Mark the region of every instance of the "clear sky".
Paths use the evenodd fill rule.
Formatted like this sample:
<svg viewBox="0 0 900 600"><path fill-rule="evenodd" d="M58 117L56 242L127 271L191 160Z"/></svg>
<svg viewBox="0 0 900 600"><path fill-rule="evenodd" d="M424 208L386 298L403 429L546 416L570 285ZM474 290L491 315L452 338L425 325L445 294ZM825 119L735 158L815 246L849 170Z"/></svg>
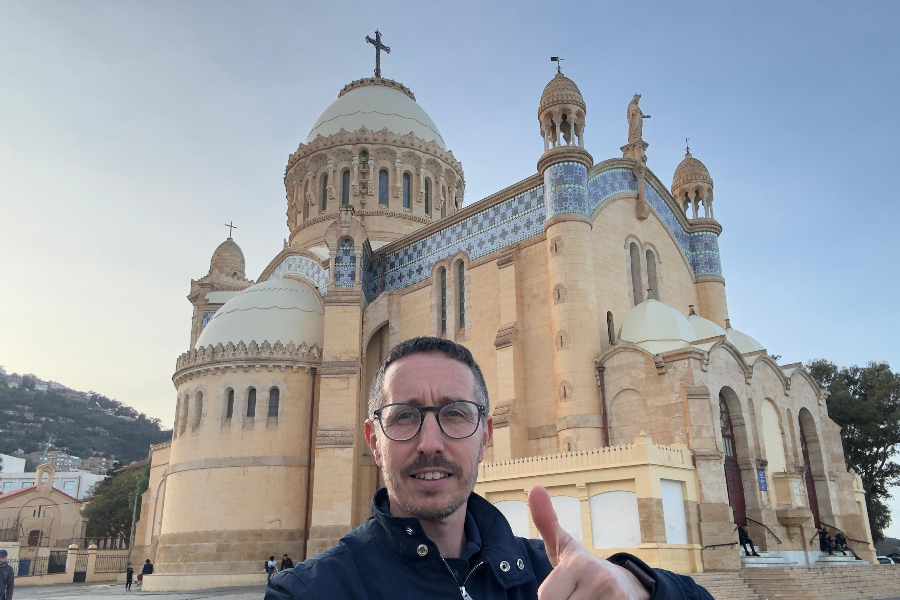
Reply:
<svg viewBox="0 0 900 600"><path fill-rule="evenodd" d="M283 175L286 161L345 83L372 74L375 52L363 39L379 27L393 52L382 59L383 75L408 84L466 170L468 204L533 174L542 149L536 114L540 93L555 71L549 55L563 55L565 73L579 85L588 106L586 146L596 161L618 156L627 136L625 108L634 93L641 93L650 168L667 184L684 154L684 137L715 180L715 215L725 228L720 241L731 323L755 337L784 363L824 357L843 365L884 359L900 370L897 294L899 205L889 180L896 171L900 84L900 4L893 2L489 2L228 2L56 2L0 2L0 365L120 399L170 425L176 400L171 378L177 355L188 349L191 307L186 299L191 279L206 275L212 250L227 237L225 223L232 219L253 280L282 247L286 235Z"/></svg>

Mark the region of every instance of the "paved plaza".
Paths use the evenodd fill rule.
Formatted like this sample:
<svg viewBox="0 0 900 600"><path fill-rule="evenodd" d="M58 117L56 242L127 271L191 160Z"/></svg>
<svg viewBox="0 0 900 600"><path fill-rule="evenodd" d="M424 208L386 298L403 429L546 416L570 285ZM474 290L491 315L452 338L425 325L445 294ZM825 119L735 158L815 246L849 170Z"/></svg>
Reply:
<svg viewBox="0 0 900 600"><path fill-rule="evenodd" d="M14 593L15 600L43 600L86 599L119 600L142 598L163 598L167 600L202 600L212 598L221 598L229 600L260 600L264 594L264 587L240 587L184 592L143 592L136 585L130 593L125 590L124 583L111 584L107 582L91 584L77 584L17 587Z"/></svg>

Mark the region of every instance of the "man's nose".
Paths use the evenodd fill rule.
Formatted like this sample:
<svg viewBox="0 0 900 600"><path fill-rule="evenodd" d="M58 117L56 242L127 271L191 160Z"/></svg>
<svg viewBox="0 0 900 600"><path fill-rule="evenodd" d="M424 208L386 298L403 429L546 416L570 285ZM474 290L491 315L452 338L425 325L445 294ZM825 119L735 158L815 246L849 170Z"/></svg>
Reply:
<svg viewBox="0 0 900 600"><path fill-rule="evenodd" d="M418 451L426 454L431 454L443 451L444 436L437 421L437 414L432 412L424 415L423 422L418 436Z"/></svg>

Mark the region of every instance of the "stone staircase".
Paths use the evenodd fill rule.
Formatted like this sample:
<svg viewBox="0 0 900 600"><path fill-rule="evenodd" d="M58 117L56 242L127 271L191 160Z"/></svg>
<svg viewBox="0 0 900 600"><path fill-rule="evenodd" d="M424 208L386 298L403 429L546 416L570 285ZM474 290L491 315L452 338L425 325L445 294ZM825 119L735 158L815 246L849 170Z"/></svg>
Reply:
<svg viewBox="0 0 900 600"><path fill-rule="evenodd" d="M824 597L829 600L874 599L900 597L900 567L891 565L864 566L833 566L810 568L798 567L790 568L742 569L739 573L742 580L747 583L762 600L819 600ZM713 593L715 600L728 600L728 595L718 596Z"/></svg>
<svg viewBox="0 0 900 600"><path fill-rule="evenodd" d="M709 591L715 600L761 600L759 595L743 580L739 573L733 572L715 572L695 573L689 574L697 583Z"/></svg>
<svg viewBox="0 0 900 600"><path fill-rule="evenodd" d="M796 566L796 562L790 561L779 551L766 551L760 552L758 548L755 548L756 552L761 555L759 557L749 556L745 556L743 550L741 552L741 568L781 567L787 567Z"/></svg>

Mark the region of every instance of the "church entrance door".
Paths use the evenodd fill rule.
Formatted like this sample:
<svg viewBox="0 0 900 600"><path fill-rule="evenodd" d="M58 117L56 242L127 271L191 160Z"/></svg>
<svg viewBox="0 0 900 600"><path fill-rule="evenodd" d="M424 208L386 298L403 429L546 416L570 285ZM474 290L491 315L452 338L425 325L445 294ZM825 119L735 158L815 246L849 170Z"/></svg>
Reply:
<svg viewBox="0 0 900 600"><path fill-rule="evenodd" d="M801 444L804 464L806 469L805 477L806 481L807 494L810 508L813 514L816 527L820 526L820 520L819 509L815 484L812 472L807 442L802 420L799 421Z"/></svg>
<svg viewBox="0 0 900 600"><path fill-rule="evenodd" d="M724 398L720 393L720 412L721 428L725 454L724 468L729 502L733 510L734 522L739 525L746 523L746 508L740 467L737 460L734 431L728 407Z"/></svg>

